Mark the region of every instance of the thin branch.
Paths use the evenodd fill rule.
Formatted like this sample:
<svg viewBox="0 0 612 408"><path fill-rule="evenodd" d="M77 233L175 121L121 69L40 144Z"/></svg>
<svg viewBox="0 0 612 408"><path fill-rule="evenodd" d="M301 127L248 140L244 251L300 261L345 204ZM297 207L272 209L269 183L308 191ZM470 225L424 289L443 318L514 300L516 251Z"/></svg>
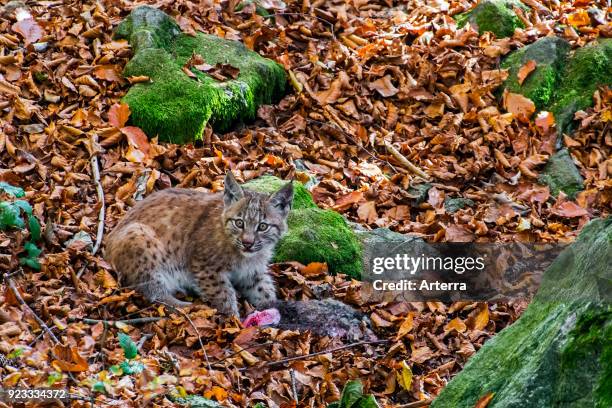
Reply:
<svg viewBox="0 0 612 408"><path fill-rule="evenodd" d="M18 290L13 281L10 277L7 279L5 279L18 301L31 313L39 325L43 330L47 332L51 339L57 344L62 344L57 338L52 332L45 322L35 313L25 301Z"/></svg>
<svg viewBox="0 0 612 408"><path fill-rule="evenodd" d="M291 357L279 360L267 362L262 366L257 367L264 367L284 364L292 361L304 359L311 357L320 355L324 354L333 353L342 350L356 347L364 345L370 345L381 344L391 342L387 339L383 339L385 340L366 341L348 344L331 349L311 353L304 355ZM239 368L239 371L247 371L250 367Z"/></svg>
<svg viewBox="0 0 612 408"><path fill-rule="evenodd" d="M403 166L415 174L428 181L430 178L425 172L411 162L398 150L390 143L384 140L384 144L389 153Z"/></svg>
<svg viewBox="0 0 612 408"><path fill-rule="evenodd" d="M419 408L430 405L433 401L433 399L424 399L426 400L421 400L405 404L399 405L395 408Z"/></svg>
<svg viewBox="0 0 612 408"><path fill-rule="evenodd" d="M156 302L164 305L174 311L180 314L187 319L190 324L196 333L200 346L205 358L207 365L209 371L213 371L206 351L200 334L197 328L189 316L183 311L177 308L162 301L158 301Z"/></svg>
<svg viewBox="0 0 612 408"><path fill-rule="evenodd" d="M293 369L290 369L290 375L292 390L293 396L296 406L299 404L299 398L298 396L296 383L295 372Z"/></svg>
<svg viewBox="0 0 612 408"><path fill-rule="evenodd" d="M92 324L102 323L106 324L110 326L118 327L117 324L122 325L120 324L132 325L143 324L152 322L156 322L160 320L166 319L166 317L161 317L144 317L131 319L119 320L105 320L85 318L69 318L68 320L71 322L75 322L79 321L88 324Z"/></svg>

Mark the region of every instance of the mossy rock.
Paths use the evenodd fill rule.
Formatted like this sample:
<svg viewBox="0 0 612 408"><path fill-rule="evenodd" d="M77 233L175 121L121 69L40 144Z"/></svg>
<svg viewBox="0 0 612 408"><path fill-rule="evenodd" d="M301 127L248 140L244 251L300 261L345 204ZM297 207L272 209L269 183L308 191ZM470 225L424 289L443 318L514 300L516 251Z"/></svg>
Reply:
<svg viewBox="0 0 612 408"><path fill-rule="evenodd" d="M557 37L545 37L512 53L502 62L501 67L509 70L509 75L503 86L511 92L521 94L533 101L537 109L542 109L550 103L560 78L560 72L563 67L570 49L569 42ZM518 80L517 75L520 69L530 60L535 60L536 68L528 76L521 85Z"/></svg>
<svg viewBox="0 0 612 408"><path fill-rule="evenodd" d="M278 244L276 250L274 258L274 262L296 261L305 264L313 262L326 262L330 272L346 274L353 278L360 279L362 268L362 250L361 245L355 234L341 215L331 210L325 210L317 207L308 191L301 183L294 181L294 198L293 205L288 217L288 231ZM263 176L245 183L245 188L256 191L270 193L278 189L287 182L272 176Z"/></svg>
<svg viewBox="0 0 612 408"><path fill-rule="evenodd" d="M584 189L584 180L572 159L567 149L562 149L550 157L539 179L540 183L548 185L553 196L557 196L561 190L571 199L575 198L576 194Z"/></svg>
<svg viewBox="0 0 612 408"><path fill-rule="evenodd" d="M524 25L512 8L515 7L528 10L519 0L481 0L473 9L455 16L458 25L461 29L468 22L482 34L485 32L492 32L499 38L511 37L516 28L524 28Z"/></svg>
<svg viewBox="0 0 612 408"><path fill-rule="evenodd" d="M593 221L585 226L576 242L562 252L545 273L537 295L518 321L489 340L468 362L464 368L445 388L430 407L434 408L473 408L478 400L489 393L495 393L487 408L555 407L591 407L602 408L612 406L612 267L612 217Z"/></svg>
<svg viewBox="0 0 612 408"><path fill-rule="evenodd" d="M574 115L576 111L585 109L593 105L593 95L597 88L603 85L612 86L612 38L601 39L596 42L576 50L562 72L554 103L548 110L552 111L556 120L557 128L561 132L569 132L572 128Z"/></svg>
<svg viewBox="0 0 612 408"><path fill-rule="evenodd" d="M199 33L194 36L181 33L179 26L171 17L159 10L149 6L139 6L117 27L114 37L128 39L135 54L123 71L124 76L150 76L150 82L135 84L122 100L130 106L131 114L130 119L133 124L141 128L150 136L159 135L161 140L177 143L184 143L200 140L207 122L218 132L226 131L239 122L255 119L257 109L260 105L272 103L280 98L285 91L286 77L283 67L271 60L262 57L239 42L223 39L217 36ZM227 64L239 69L237 78L220 81L192 66L191 71L196 78L191 78L182 69L193 54L199 54L208 65Z"/></svg>

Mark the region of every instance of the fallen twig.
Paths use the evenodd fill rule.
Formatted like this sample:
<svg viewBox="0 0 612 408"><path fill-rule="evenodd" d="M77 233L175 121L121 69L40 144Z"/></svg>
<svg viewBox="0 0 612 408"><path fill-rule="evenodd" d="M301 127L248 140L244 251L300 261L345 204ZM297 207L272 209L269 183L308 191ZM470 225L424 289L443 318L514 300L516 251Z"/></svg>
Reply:
<svg viewBox="0 0 612 408"><path fill-rule="evenodd" d="M357 342L337 347L332 349L324 350L303 355L291 357L279 360L267 362L262 366L257 367L263 367L284 364L291 361L299 360L304 359L315 356L334 352L346 349L360 346L365 345L372 345L386 343L391 342L387 339L382 340L368 341ZM244 367L239 369L239 371L245 371L249 369L249 367Z"/></svg>
<svg viewBox="0 0 612 408"><path fill-rule="evenodd" d="M159 303L164 305L172 310L173 310L180 314L187 319L190 324L196 333L200 346L205 358L209 372L212 371L212 368L200 334L197 328L189 316L183 311L162 301L156 301Z"/></svg>
<svg viewBox="0 0 612 408"><path fill-rule="evenodd" d="M16 298L33 316L42 329L47 332L51 339L57 344L62 344L52 332L45 322L35 313L25 301L19 292L13 281L9 276L7 279L5 275L5 280L11 289Z"/></svg>
<svg viewBox="0 0 612 408"><path fill-rule="evenodd" d="M389 153L402 165L410 171L424 179L429 180L430 178L425 172L411 162L398 150L390 143L384 140L384 144Z"/></svg>
<svg viewBox="0 0 612 408"><path fill-rule="evenodd" d="M424 399L426 400L422 400L409 403L400 405L399 405L395 408L418 408L423 407L429 405L433 402L433 399Z"/></svg>
<svg viewBox="0 0 612 408"><path fill-rule="evenodd" d="M118 327L117 324L121 325L123 324L130 325L143 324L147 323L154 322L165 319L167 317L161 317L144 317L131 319L119 320L105 320L85 318L69 318L68 321L71 322L75 322L79 321L84 323L91 324L103 323L111 326Z"/></svg>
<svg viewBox="0 0 612 408"><path fill-rule="evenodd" d="M100 208L98 216L98 223L95 242L91 251L92 255L95 255L101 246L104 230L105 214L105 200L104 193L100 179L100 173L97 153L94 152L91 156L90 162L92 174L96 188L97 197L100 204ZM86 261L77 274L77 278L81 277L88 265L87 261ZM93 134L93 142L97 143L97 136Z"/></svg>

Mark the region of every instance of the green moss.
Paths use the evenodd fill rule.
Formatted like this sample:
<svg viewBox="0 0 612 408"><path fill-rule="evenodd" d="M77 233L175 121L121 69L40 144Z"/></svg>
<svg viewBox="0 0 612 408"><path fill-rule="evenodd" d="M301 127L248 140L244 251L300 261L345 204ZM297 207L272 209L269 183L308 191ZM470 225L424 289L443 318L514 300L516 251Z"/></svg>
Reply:
<svg viewBox="0 0 612 408"><path fill-rule="evenodd" d="M316 208L306 208L290 212L288 220L289 231L278 244L274 260L278 262L289 261L296 261L306 264L313 262L326 262L331 273L343 273L357 279L361 278L362 264L362 251L361 246L355 234L348 226L344 218L339 214L333 211Z"/></svg>
<svg viewBox="0 0 612 408"><path fill-rule="evenodd" d="M559 77L559 73L565 62L571 46L565 40L555 37L545 37L512 53L502 62L501 67L509 70L509 75L503 86L511 92L522 94L533 101L537 109L543 109L551 100L554 94ZM525 80L521 86L518 81L517 75L521 67L531 60L536 61L536 68Z"/></svg>
<svg viewBox="0 0 612 408"><path fill-rule="evenodd" d="M550 109L555 115L557 126L560 131L570 131L573 120L573 116L576 111L588 108L593 104L593 94L599 85L612 85L612 39L600 39L594 43L576 50L573 56L569 60L561 76L561 80L558 88L554 105Z"/></svg>
<svg viewBox="0 0 612 408"><path fill-rule="evenodd" d="M578 192L584 189L583 185L584 181L578 169L574 163L567 149L562 149L550 157L539 179L540 183L548 185L553 196L557 196L561 190L572 199L573 199Z"/></svg>
<svg viewBox="0 0 612 408"><path fill-rule="evenodd" d="M468 22L478 30L479 34L486 32L493 32L498 38L511 37L515 29L524 27L522 22L513 10L513 7L521 8L525 10L527 9L520 1L514 0L482 0L472 9L455 17L459 28L463 27Z"/></svg>
<svg viewBox="0 0 612 408"><path fill-rule="evenodd" d="M202 33L192 36L180 33L177 23L164 13L152 7L142 6L135 9L115 32L115 38L127 38L136 53L124 70L124 76L150 76L151 82L135 84L124 98L132 111L131 122L140 127L150 136L159 135L161 140L183 143L201 139L204 128L209 121L215 130L222 132L231 128L235 123L254 119L258 106L276 101L284 93L286 80L284 69L278 64L248 49L241 43ZM220 81L197 69L190 68L196 78L191 78L181 69L194 53L200 55L208 65L228 64L239 69L238 78Z"/></svg>
<svg viewBox="0 0 612 408"><path fill-rule="evenodd" d="M612 369L610 330L611 321L610 292L604 283L612 281L612 222L610 218L595 220L585 226L576 242L562 252L545 273L537 295L519 320L487 342L468 362L464 368L447 386L433 403L431 408L472 408L483 395L492 392L496 394L488 408L556 407L610 407L610 373Z"/></svg>
<svg viewBox="0 0 612 408"><path fill-rule="evenodd" d="M244 187L256 191L270 194L278 190L288 182L277 177L265 175L252 180L244 184ZM309 191L305 188L303 184L297 181L293 181L294 195L292 209L295 210L307 208L317 208L317 207Z"/></svg>

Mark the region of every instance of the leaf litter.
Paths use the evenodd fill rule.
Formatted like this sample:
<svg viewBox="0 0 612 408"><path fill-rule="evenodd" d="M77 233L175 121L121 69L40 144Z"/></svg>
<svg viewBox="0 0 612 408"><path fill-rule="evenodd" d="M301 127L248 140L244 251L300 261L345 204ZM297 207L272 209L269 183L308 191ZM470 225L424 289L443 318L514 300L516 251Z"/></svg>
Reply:
<svg viewBox="0 0 612 408"><path fill-rule="evenodd" d="M150 2L176 17L185 32L203 31L239 41L284 65L294 89L277 106L260 108L257 121L221 136L207 127L202 144L181 146L161 143L129 123L129 109L119 101L132 83L150 81L147 77L123 78L120 73L132 54L128 43L111 39L113 29L132 9L132 2L28 2L28 7L8 8L0 15L0 138L0 181L25 189L25 198L43 227L41 271L18 265L29 234L18 227L0 231L0 268L11 276L21 297L63 343L55 345L4 280L0 310L0 353L8 359L0 368L3 386L63 386L98 405L175 407L167 395L202 395L228 406L251 406L260 401L271 407L294 405L294 384L300 405L319 405L339 399L344 383L358 377L382 405L433 399L487 339L518 318L527 303L434 303L362 304L358 282L327 275L325 265L276 264L271 267L284 299L309 299L323 288L330 288L333 296L369 314L377 337L389 341L310 356L346 344L345 340L270 328L242 328L236 318L222 322L213 310L198 304L178 313L164 306L147 304L132 288L121 288L111 267L98 255L91 255L87 245L64 245L76 236L95 241L100 207L90 157L98 157L107 212L103 227L107 233L136 201L152 191L176 185L218 192L228 168L245 181L266 173L318 183L311 190L316 202L368 227L387 227L432 241L571 241L590 218L610 214L612 92L604 87L594 94L595 107L577 113L578 130L563 139L585 179L585 189L572 201L562 194L556 198L536 180L552 150L555 126L552 114L534 115L533 102L509 93L500 101L494 92L508 74L498 68L499 57L555 31L555 23L568 24L561 35L578 47L598 36L611 36L609 28L587 17L587 4L556 3L534 6L524 16L529 27L504 40L476 33L469 25L459 30L450 16L465 11L473 2L340 2L247 2L238 10L233 2L165 0ZM475 204L449 214L443 204L445 198L467 198ZM224 78L237 75L232 66L196 66ZM287 363L292 370L265 364L299 355L308 356ZM520 69L523 80L534 70L529 63ZM274 13L272 17L261 16L257 4ZM485 407L494 395L486 394L478 403ZM72 406L90 406L87 400L72 400ZM1 200L13 200L3 188ZM427 192L425 176L433 187Z"/></svg>

